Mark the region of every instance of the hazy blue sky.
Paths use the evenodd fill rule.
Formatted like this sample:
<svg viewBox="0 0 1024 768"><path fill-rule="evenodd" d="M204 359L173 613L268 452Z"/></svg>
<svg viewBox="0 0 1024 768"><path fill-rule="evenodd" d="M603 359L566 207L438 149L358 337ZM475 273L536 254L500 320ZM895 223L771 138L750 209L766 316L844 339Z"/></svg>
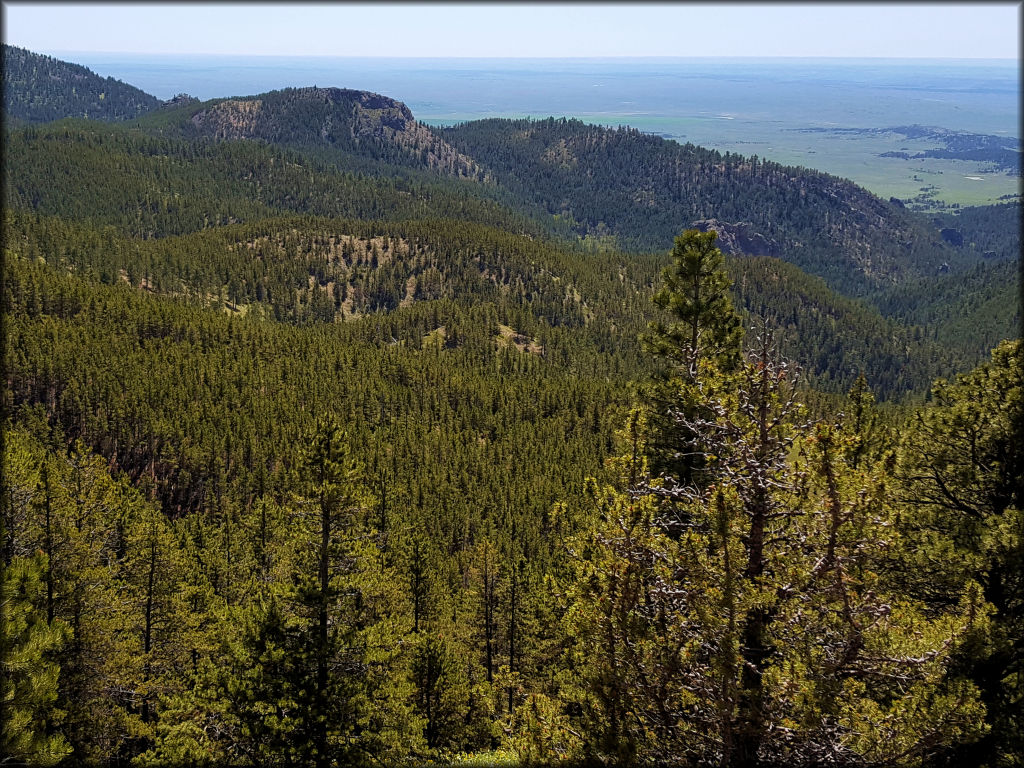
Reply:
<svg viewBox="0 0 1024 768"><path fill-rule="evenodd" d="M96 51L184 54L201 53L288 55L449 57L716 56L808 56L954 58L1017 58L1019 54L1020 3L863 4L673 4L423 3L253 4L73 4L5 2L4 42L41 52Z"/></svg>

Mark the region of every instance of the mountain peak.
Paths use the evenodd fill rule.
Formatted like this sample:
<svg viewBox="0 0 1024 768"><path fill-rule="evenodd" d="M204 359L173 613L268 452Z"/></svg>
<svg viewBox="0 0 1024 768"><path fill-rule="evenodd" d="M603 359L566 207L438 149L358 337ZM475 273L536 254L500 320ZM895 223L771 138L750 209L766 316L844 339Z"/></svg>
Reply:
<svg viewBox="0 0 1024 768"><path fill-rule="evenodd" d="M7 118L32 123L46 122L66 118L87 118L111 121L132 120L160 106L160 101L155 97L137 88L110 77L104 78L83 66L63 61L18 47L3 44L3 111Z"/></svg>
<svg viewBox="0 0 1024 768"><path fill-rule="evenodd" d="M207 102L191 112L190 124L198 134L226 140L253 139L299 147L330 147L386 159L415 162L450 175L462 177L479 177L483 172L472 159L458 152L430 129L416 121L410 109L401 102L372 92L331 87L312 86L274 91L256 96Z"/></svg>

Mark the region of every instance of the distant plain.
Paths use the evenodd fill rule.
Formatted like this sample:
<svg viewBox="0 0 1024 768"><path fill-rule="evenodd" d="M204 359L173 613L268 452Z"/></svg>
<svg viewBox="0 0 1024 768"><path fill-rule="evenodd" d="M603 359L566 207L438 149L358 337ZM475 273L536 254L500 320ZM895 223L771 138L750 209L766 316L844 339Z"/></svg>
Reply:
<svg viewBox="0 0 1024 768"><path fill-rule="evenodd" d="M1019 153L1019 74L1017 61L985 60L820 59L443 59L192 56L64 52L51 53L132 84L164 100L183 91L201 99L250 95L279 88L322 85L375 91L405 102L422 123L441 125L490 117L573 117L600 125L626 125L681 142L813 168L851 179L880 196L901 198L922 209L992 203L1019 196L1021 177L1008 172L985 160L881 157L886 152L916 153L944 148L934 137L915 138L883 128L926 126L1005 139Z"/></svg>

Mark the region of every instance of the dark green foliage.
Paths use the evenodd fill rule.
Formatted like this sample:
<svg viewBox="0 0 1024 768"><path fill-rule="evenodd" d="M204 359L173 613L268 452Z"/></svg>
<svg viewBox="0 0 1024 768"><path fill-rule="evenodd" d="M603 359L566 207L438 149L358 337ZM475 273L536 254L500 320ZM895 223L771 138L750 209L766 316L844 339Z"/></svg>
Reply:
<svg viewBox="0 0 1024 768"><path fill-rule="evenodd" d="M238 99L221 99L191 104L149 116L136 124L145 130L188 139L202 138L258 140L280 146L312 150L325 160L342 154L371 159L368 168L378 164L433 169L445 175L482 180L484 173L473 160L457 153L429 128L416 122L408 108L402 103L378 94L345 88L291 88Z"/></svg>
<svg viewBox="0 0 1024 768"><path fill-rule="evenodd" d="M714 328L730 326L734 314L727 302L699 313L678 294L700 297L705 281L723 291L725 276L713 268L682 284L668 271L659 303L691 310L692 330L673 339L660 334L662 354L677 346L675 376L649 404L651 429L639 414L630 419L618 488L588 484L588 498L595 511L590 530L569 545L578 569L570 582L569 632L574 638L568 661L577 681L566 693L577 702L582 754L605 762L738 765L893 764L944 757L982 736L986 700L957 663L975 649L986 604L976 585L961 582L950 589L944 606L905 596L901 581L883 576L900 544L888 482L893 462L873 445L872 399L862 376L852 392L850 425L803 422L790 367L776 360L769 332L761 331L742 365L717 365ZM1005 372L997 380L1020 392ZM885 721L885 738L879 738L878 719ZM1011 457L1011 478L1021 469Z"/></svg>
<svg viewBox="0 0 1024 768"><path fill-rule="evenodd" d="M630 129L610 130L571 120L511 121L498 119L477 121L441 131L445 139L493 172L496 180L524 197L542 201L550 213L569 220L578 234L613 234L625 248L666 249L681 228L708 220L735 223L746 222L788 261L825 280L832 287L847 295L863 295L911 276L934 273L945 261L955 270L972 263L971 257L946 246L927 220L877 198L847 181L814 171L680 144Z"/></svg>
<svg viewBox="0 0 1024 768"><path fill-rule="evenodd" d="M385 223L289 218L222 227L188 236L141 242L124 238L112 229L72 225L56 218L7 213L8 241L21 253L111 284L125 283L149 291L187 297L201 304L297 324L346 320L397 308L414 313L419 302L474 296L501 305L499 323L519 333L510 340L520 345L532 338L544 349L546 358L567 361L568 349L554 348L551 333L572 347L586 338L585 348L603 356L585 364L616 375L648 366L635 339L656 311L645 294L665 257L607 253L580 254L540 241L452 220ZM836 295L820 281L775 258L731 259L727 266L737 307L779 329L784 353L803 364L809 384L836 393L850 389L858 371L866 371L882 398L894 399L910 391L922 392L933 378L954 369L963 356L930 341L924 328L900 326L857 302ZM421 326L424 337L444 323L424 320ZM552 328L535 325L539 318Z"/></svg>
<svg viewBox="0 0 1024 768"><path fill-rule="evenodd" d="M673 318L670 324L659 321L651 325L650 345L652 353L667 360L676 369L682 369L694 376L700 357L706 357L728 371L738 365L742 336L740 318L733 309L729 294L729 281L724 271L724 258L715 244L716 232L702 233L696 230L688 230L676 239L672 253L673 265L662 271L662 286L653 298L655 304Z"/></svg>
<svg viewBox="0 0 1024 768"><path fill-rule="evenodd" d="M300 403L325 402L349 420L358 445L373 433L400 452L403 475L418 466L434 466L425 477L444 483L457 509L468 510L464 482L497 488L497 478L470 481L463 473L480 459L479 474L489 462L507 468L506 491L527 496L548 487L533 503L538 513L556 498L554 477L533 486L530 454L539 448L522 442L523 437L538 428L552 440L549 449L599 462L608 436L603 410L619 396L590 347L565 331L517 314L486 304L474 307L443 301L413 305L392 315L302 329L214 313L138 294L124 287L93 288L72 277L11 260L8 264L14 314L8 327L14 403L39 402L72 434L93 443L117 466L155 493L172 515L198 508L210 497L218 455L232 480L251 490L296 464L292 450L282 456L282 446L297 446L310 417ZM544 345L545 357L504 344L498 328L503 320L533 332ZM441 470L430 457L439 453L459 472ZM449 346L430 344L443 326Z"/></svg>
<svg viewBox="0 0 1024 768"><path fill-rule="evenodd" d="M1016 261L1020 257L1021 247L1022 208L1019 202L996 205L964 207L953 213L944 213L936 215L933 220L936 226L956 229L963 239L966 248L980 254L986 260L1005 260Z"/></svg>
<svg viewBox="0 0 1024 768"><path fill-rule="evenodd" d="M1020 141L1012 137L947 130L940 128L917 125L880 129L845 129L856 132L897 133L909 139L925 139L941 142L944 148L934 148L911 154L905 151L884 152L880 157L896 157L906 160L922 158L938 158L973 161L990 163L989 171L1003 171L1012 176L1021 174Z"/></svg>
<svg viewBox="0 0 1024 768"><path fill-rule="evenodd" d="M981 362L999 341L1019 335L1022 326L1021 303L1020 261L983 262L960 274L916 279L872 297L871 302L884 315L901 324L912 325L920 329L919 339L936 342L958 358L973 364Z"/></svg>
<svg viewBox="0 0 1024 768"><path fill-rule="evenodd" d="M71 751L65 739L56 731L61 718L57 704L59 665L53 659L69 636L66 624L48 622L45 601L45 581L49 566L46 556L38 555L32 558L21 557L5 558L0 579L2 606L0 614L0 656L2 660L0 726L0 750L5 760L17 764L48 766L56 764Z"/></svg>
<svg viewBox="0 0 1024 768"><path fill-rule="evenodd" d="M885 461L850 461L853 436L837 425L804 425L792 398L788 370L767 356L765 347L730 377L705 362L693 381L684 383L674 416L694 435L682 450L703 450L705 465L695 478L651 479L641 460L636 482L620 488L591 485L592 528L569 544L578 569L570 584L569 631L573 641L566 664L576 679L562 694L577 706L570 725L582 734L581 754L604 762L733 765L905 764L948 754L952 747L973 742L983 733L981 697L958 668L958 654L969 653L985 602L965 584L941 608L907 598L899 584L879 576L899 544ZM627 452L620 463L630 467L636 460ZM885 722L885 739L878 736L878 722Z"/></svg>
<svg viewBox="0 0 1024 768"><path fill-rule="evenodd" d="M417 691L415 699L416 712L425 722L423 733L428 749L449 749L463 745L459 737L464 728L465 718L469 708L469 693L464 667L460 662L457 648L442 632L424 634L414 652L411 668L411 675Z"/></svg>
<svg viewBox="0 0 1024 768"><path fill-rule="evenodd" d="M572 372L592 370L598 356L563 331L532 319L545 348L545 358L504 341L498 321L528 329L526 313L501 316L494 305L471 307L437 300L349 323L299 328L212 312L114 286L95 286L41 266L8 261L16 309L9 331L11 359L21 371L14 402L40 401L53 421L88 441L187 527L199 569L212 588L214 605L197 614L218 625L216 605L245 599L251 578L288 583L291 562L300 574L311 570L291 549L303 540L297 528L277 524L279 503L302 491L306 475L300 449L313 419L306 404L328 407L346 421L355 448L366 465L365 478L380 496L367 505L366 518L392 544L360 562L384 562L400 573L378 581L391 587L420 581L421 622L452 615L474 584L463 585L457 562L487 530L503 552L518 552L540 566L554 555L541 523L565 487L580 483L583 472L598 472L609 441L607 412L624 394L604 377ZM490 743L488 692L467 693L486 678L474 639L458 658L475 660L464 669L467 694L452 704L471 719L455 742L471 747ZM158 754L193 754L196 738L157 721ZM540 643L550 624L521 625L514 658ZM398 601L394 620L412 629L415 594ZM422 539L435 554L418 566L403 540ZM496 623L508 627L504 614L513 600L507 591L497 595ZM245 649L236 661L219 662L218 668L250 668ZM305 627L309 614L289 612L286 626ZM529 591L544 586L520 582L520 604L530 604ZM505 661L507 633L503 628L494 666ZM411 689L407 698L389 693L396 702L415 703ZM394 675L394 663L380 664L381 674ZM181 712L181 696L163 706ZM430 338L459 339L449 347ZM430 336L442 325L451 336ZM382 648L403 648L390 640ZM386 748L367 744L370 753Z"/></svg>
<svg viewBox="0 0 1024 768"><path fill-rule="evenodd" d="M47 122L70 117L110 121L130 120L161 105L158 99L132 86L110 77L103 78L82 66L62 61L17 47L3 44L4 113L5 119L32 123Z"/></svg>
<svg viewBox="0 0 1024 768"><path fill-rule="evenodd" d="M531 314L553 326L584 328L596 344L634 347L645 298L637 295L634 286L657 261L653 256L628 266L620 254L596 255L584 262L575 254L546 243L465 222L442 220L389 223L302 217L263 219L259 223L221 227L192 235L141 242L122 237L111 228L98 229L30 215L10 214L6 220L11 239L26 256L42 255L51 265L73 269L107 284L122 283L160 293L189 297L201 304L225 307L232 311L252 311L295 324L340 321L423 302L470 297L500 303L516 314L516 329L534 336L534 322L520 329L518 316Z"/></svg>
<svg viewBox="0 0 1024 768"><path fill-rule="evenodd" d="M761 257L753 259L729 259L727 265L738 307L745 309L749 316L763 319L776 333L781 353L801 365L805 381L820 392L844 393L852 387L859 373L864 372L880 399L895 400L902 393L922 393L926 387L917 383L930 381L973 360L976 346L950 347L935 340L933 336L959 324L956 317L935 318L935 325L904 324L883 316L863 302L847 298L830 291L822 280L805 274L792 265L779 260ZM976 329L976 333L987 333L983 324Z"/></svg>
<svg viewBox="0 0 1024 768"><path fill-rule="evenodd" d="M323 216L386 219L450 216L499 225L513 231L531 229L523 218L477 192L477 185L420 175L375 180L338 169L322 160L255 142L197 142L150 136L136 129L71 121L50 126L32 127L10 133L6 139L7 207L111 225L135 237L149 238L184 233L240 221L251 221L286 212ZM65 180L61 185L51 184L54 177Z"/></svg>
<svg viewBox="0 0 1024 768"><path fill-rule="evenodd" d="M186 561L166 519L125 482L110 478L107 464L80 445L53 450L61 435L47 435L44 443L21 428L8 430L4 458L4 478L9 500L5 510L5 527L15 559L25 558L25 552L39 552L42 569L32 602L35 608L37 642L50 645L37 671L54 675L60 714L41 712L40 728L51 728L59 723L59 732L70 748L72 762L89 764L139 752L149 743L159 711L158 696L179 691L190 649L202 645L203 582ZM38 427L37 415L29 414L25 421Z"/></svg>
<svg viewBox="0 0 1024 768"><path fill-rule="evenodd" d="M476 277L465 258L480 259L496 245L475 246L482 234L460 224L458 264L439 262L417 246L402 260L383 252L383 240L376 258L357 246L336 258L328 241L359 233L365 242L378 237L422 239L453 228L452 222L424 221L418 230L359 223L323 230L322 238L306 236L307 219L290 224L294 232L277 234L255 221L282 209L348 217L445 215L529 233L514 249L553 251L536 240L546 223L533 223L494 200L518 206L508 193L489 186L416 175L382 178L388 165L377 167L374 177L338 172L337 161L322 161L243 141L198 145L111 128L105 133L67 126L62 129L32 129L12 134L8 162L13 171L7 197L11 207L85 217L141 237L184 233L241 219L253 223L232 242L214 234L208 241L172 242L148 252L136 243L115 244L105 229L95 235L55 233L38 250L52 260L70 236L78 242L59 261L73 265L86 256L95 275L108 282L125 273L130 282L161 291L212 296L229 306L259 302L273 305L273 318L302 322L331 319L356 311L390 310L405 300L479 292L480 282L546 281L566 310L609 324L599 335L634 346L635 328L642 328L650 311L640 295L653 284L660 257L619 254L606 250L567 250L536 273L528 258L494 271L481 259ZM731 266L740 306L796 330L795 316L812 328L782 335L786 351L806 366L810 383L839 393L848 389L858 368L867 371L881 397L891 398L909 389L922 391L931 379L972 361L1012 323L1013 313L1003 295L1012 288L979 266L979 279L961 273L945 276L943 285L961 294L963 313L943 313L934 299L932 278L904 279L889 294L876 292L876 303L888 314L923 327L903 328L880 320L777 261L742 258ZM274 266L245 258L251 246ZM73 178L72 187L48 184L53 176ZM129 176L106 174L112 158ZM563 279L570 270L574 286L552 284L551 278ZM537 293L524 284L519 296L531 302ZM971 307L990 286L994 291L976 310ZM842 315L858 327L833 322L829 315ZM818 307L804 314L802 293ZM781 253L794 261L802 246ZM339 270L349 285L336 285ZM408 295L411 278L416 277L413 296ZM748 280L737 272L754 272Z"/></svg>
<svg viewBox="0 0 1024 768"><path fill-rule="evenodd" d="M266 602L256 602L242 619L243 628L239 638L231 648L225 665L210 673L216 681L215 695L223 704L225 725L231 734L225 747L240 751L248 762L282 761L286 766L307 756L310 750L309 735L299 732L310 703L301 683L309 680L312 660L309 650L297 641L300 631L283 613L279 598L272 597Z"/></svg>
<svg viewBox="0 0 1024 768"><path fill-rule="evenodd" d="M952 349L960 350L965 360L973 364L980 363L1000 340L1020 335L1022 321L1020 301L1021 208L1019 203L972 207L934 217L935 225L954 229L964 241L962 250L979 262L973 267L958 274L940 273L921 277L871 296L871 303L885 315L901 322L920 325L931 338Z"/></svg>
<svg viewBox="0 0 1024 768"><path fill-rule="evenodd" d="M742 349L743 327L729 297L730 283L724 269L724 258L715 244L717 235L714 231L705 233L690 229L676 238L672 255L674 263L662 271L662 287L654 294L653 301L670 319L668 323L660 319L650 325L650 332L644 339L649 352L666 364L660 376L650 388L649 451L652 472L658 476L667 474L689 482L704 465L702 446L692 445L696 436L690 428L680 424L679 416L709 418L711 414L700 412L700 403L679 396L680 391L695 380L702 365L710 363L726 371L734 371L739 364Z"/></svg>
<svg viewBox="0 0 1024 768"><path fill-rule="evenodd" d="M1024 525L1024 441L1024 383L1020 341L1002 343L992 353L991 360L952 383L936 382L929 406L921 410L907 436L899 476L908 513L904 521L916 551L908 556L913 565L903 576L907 590L921 595L936 607L948 604L951 592L972 581L980 582L981 592L993 609L991 630L981 635L962 660L964 671L977 685L987 709L991 732L969 751L960 752L958 759L995 767L1014 765L1024 754L1021 714L1024 703Z"/></svg>
<svg viewBox="0 0 1024 768"><path fill-rule="evenodd" d="M468 185L420 178L374 180L333 169L326 163L251 141L193 143L179 139L156 138L118 125L99 128L78 121L12 132L7 138L5 157L7 165L6 206L13 208L113 225L137 238L162 237L238 221L250 221L285 212L371 219L396 219L430 216L458 216L519 229L522 221L492 201L479 199ZM61 185L50 183L53 178L66 179Z"/></svg>
<svg viewBox="0 0 1024 768"><path fill-rule="evenodd" d="M950 250L923 221L832 177L566 121L480 123L445 132L458 151L385 96L333 89L300 89L200 104L182 99L127 126L78 121L15 128L6 135L4 561L19 586L4 636L5 659L23 659L27 670L5 677L17 701L3 714L33 722L7 750L87 764L342 765L444 760L456 753L502 748L533 762L592 756L749 763L752 755L781 762L969 760L984 700L992 729L978 747L993 766L1018 760L1019 647L1019 381L1016 346L1000 346L992 364L951 385L938 385L913 431L905 402L922 398L931 380L963 370L1012 321L1006 211L963 211L964 249ZM741 363L740 324L779 334L781 352L804 367L799 382L763 348ZM635 389L662 366L661 405L629 411ZM892 473L896 427L906 434L897 499ZM824 425L810 432L789 397L801 396ZM637 336L660 316L651 340L661 363L644 352ZM668 240L690 223L714 232L686 231L670 258ZM657 250L625 254L615 242ZM659 273L669 282L651 303Z"/></svg>

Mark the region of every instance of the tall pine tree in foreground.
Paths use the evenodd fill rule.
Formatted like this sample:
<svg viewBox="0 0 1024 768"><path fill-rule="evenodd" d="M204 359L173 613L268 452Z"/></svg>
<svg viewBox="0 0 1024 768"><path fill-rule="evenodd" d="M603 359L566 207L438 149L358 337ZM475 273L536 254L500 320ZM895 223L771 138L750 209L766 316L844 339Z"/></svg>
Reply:
<svg viewBox="0 0 1024 768"><path fill-rule="evenodd" d="M697 378L702 362L713 362L722 372L734 371L739 364L743 332L742 324L729 296L729 281L724 271L724 255L715 245L717 233L688 230L676 238L672 254L673 263L662 270L663 284L653 297L654 303L664 311L664 316L651 323L647 334L641 338L645 348L659 364L656 378L648 385L647 396L649 403L647 442L652 471L688 482L704 463L703 454L684 448L697 437L674 415L684 412L691 418L697 416L701 403L699 398L690 400L683 396L687 391L682 385Z"/></svg>
<svg viewBox="0 0 1024 768"><path fill-rule="evenodd" d="M963 588L976 582L993 612L987 632L977 634L959 660L961 670L978 686L990 729L978 744L960 746L950 763L1007 766L1024 763L1024 439L1024 363L1019 340L1000 344L992 353L990 360L952 382L938 381L933 388L931 402L919 412L904 441L898 472L900 496L908 510L899 523L908 543L897 576L903 589L939 610L953 602Z"/></svg>
<svg viewBox="0 0 1024 768"><path fill-rule="evenodd" d="M381 532L374 527L375 501L365 488L362 467L349 443L349 438L335 420L320 421L311 436L303 467L305 498L297 503L300 540L309 549L306 557L299 556L289 597L299 623L299 639L307 671L296 690L300 711L299 742L309 750L296 753L303 762L324 766L340 763L352 764L404 757L420 747L420 730L411 708L412 687L408 680L408 649L402 637L409 631L409 613L395 569L381 555Z"/></svg>
<svg viewBox="0 0 1024 768"><path fill-rule="evenodd" d="M23 658L11 671L11 680L29 679L40 704L54 675L56 704L49 714L40 708L33 717L34 729L60 735L72 751L68 759L73 764L91 764L132 757L150 746L162 699L181 690L190 649L197 641L192 620L194 613L186 601L200 580L187 584L180 546L166 518L123 479L112 479L107 463L78 443L71 451L57 453L47 443L48 427L33 420L35 427L8 430L4 454L4 525L11 576L19 574L10 618L26 624L8 624L15 646L31 635L32 661Z"/></svg>
<svg viewBox="0 0 1024 768"><path fill-rule="evenodd" d="M44 555L32 557L15 557L4 561L0 583L0 702L0 751L4 763L43 766L55 765L71 752L71 747L57 729L61 715L56 705L59 665L51 659L67 639L67 627L61 622L47 622L45 606L45 576L49 565Z"/></svg>
<svg viewBox="0 0 1024 768"><path fill-rule="evenodd" d="M688 462L685 476L649 472L643 449L622 459L624 481L620 487L588 487L598 522L571 545L578 565L567 622L576 639L573 660L579 671L577 697L589 755L620 760L752 766L769 761L793 765L878 763L913 764L942 753L953 742L969 742L981 733L984 710L972 683L952 670L961 647L986 620L986 607L978 590L966 582L941 609L902 596L887 576L891 551L900 547L886 460L869 462L852 449L860 438L845 422L806 424L793 386L799 373L777 359L770 334L762 329L739 365L731 366L740 349L702 348L702 328L727 327L731 319L697 313L689 333L675 336L683 349L668 351L669 337L661 336L664 357L680 361L673 382L675 401L654 400L651 418L679 440L674 455ZM669 285L658 303L669 306L676 287ZM702 295L701 285L689 284L690 295ZM716 272L704 278L717 285L723 278Z"/></svg>
<svg viewBox="0 0 1024 768"><path fill-rule="evenodd" d="M381 552L379 533L372 524L373 499L364 488L362 466L353 453L347 435L334 420L322 420L309 434L295 480L297 492L288 505L286 563L274 569L282 578L252 585L256 593L240 605L226 609L220 646L213 658L200 663L191 692L174 700L168 711L183 720L163 722L156 747L144 759L154 765L187 760L242 765L336 766L398 760L423 751L422 724L414 713L409 668L412 642L405 639L411 627L411 611L402 593L401 580Z"/></svg>

